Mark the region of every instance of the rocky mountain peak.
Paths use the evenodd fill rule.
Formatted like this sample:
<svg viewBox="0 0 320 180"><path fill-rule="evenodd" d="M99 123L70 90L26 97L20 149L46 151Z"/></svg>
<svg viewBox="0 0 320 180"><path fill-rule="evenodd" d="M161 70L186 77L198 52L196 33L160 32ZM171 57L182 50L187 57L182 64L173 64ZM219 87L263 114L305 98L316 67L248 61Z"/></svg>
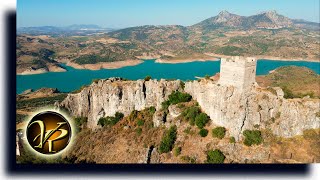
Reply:
<svg viewBox="0 0 320 180"><path fill-rule="evenodd" d="M217 23L221 23L226 22L231 19L237 16L237 15L229 13L228 11L224 10L225 11L221 11L218 15L219 16L216 16L215 22Z"/></svg>

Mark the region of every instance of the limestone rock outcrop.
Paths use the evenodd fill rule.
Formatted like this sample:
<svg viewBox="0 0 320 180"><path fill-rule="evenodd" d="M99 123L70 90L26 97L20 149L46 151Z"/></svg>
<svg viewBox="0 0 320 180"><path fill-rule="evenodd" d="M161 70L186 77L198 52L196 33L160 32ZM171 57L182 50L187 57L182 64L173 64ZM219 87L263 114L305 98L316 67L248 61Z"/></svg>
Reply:
<svg viewBox="0 0 320 180"><path fill-rule="evenodd" d="M246 129L265 128L270 128L276 136L289 137L302 134L304 130L309 129L320 128L320 118L315 115L319 111L320 103L320 99L287 99L283 98L283 93L281 89L277 88L275 90L276 94L253 85L250 90L242 91L232 86L222 86L212 81L202 81L200 82L195 81L191 82L186 82L184 90L192 96L199 104L202 110L209 115L213 123L217 125L226 127L229 131L229 133L237 139L241 138L241 132Z"/></svg>
<svg viewBox="0 0 320 180"><path fill-rule="evenodd" d="M271 129L275 135L286 137L303 134L303 130L310 129L320 128L320 118L316 116L320 106L320 100L307 98L297 99L284 99L282 89L276 88L272 91L253 85L251 88L244 91L232 86L224 86L210 80L203 80L186 82L184 91L190 94L199 104L202 110L209 115L213 124L227 128L228 132L238 140L242 138L241 133L247 129L257 129L262 128L267 129ZM97 123L100 117L112 116L117 112L121 112L127 115L134 110L141 110L152 106L156 107L157 111L154 115L154 125L158 126L162 124L167 124L181 113L175 106L169 107L169 113L165 114L160 111L162 102L166 100L172 91L182 91L180 80L172 81L168 81L162 80L158 81L154 80L146 81L142 80L132 81L123 81L117 77L105 80L100 80L83 89L82 91L76 94L69 94L65 100L58 105L67 109L74 116L84 116L88 117L88 127L93 128L97 127ZM178 124L180 122L171 122Z"/></svg>
<svg viewBox="0 0 320 180"><path fill-rule="evenodd" d="M59 106L67 109L74 116L83 116L88 117L88 127L95 128L100 117L113 116L116 112L120 112L126 115L130 114L134 110L142 110L148 107L154 106L157 110L161 108L161 103L168 98L172 91L181 89L180 80L174 81L168 81L162 80L158 81L154 80L144 81L146 80L128 81L124 81L119 78L111 78L104 80L100 80L83 89L78 94L69 94L63 102Z"/></svg>

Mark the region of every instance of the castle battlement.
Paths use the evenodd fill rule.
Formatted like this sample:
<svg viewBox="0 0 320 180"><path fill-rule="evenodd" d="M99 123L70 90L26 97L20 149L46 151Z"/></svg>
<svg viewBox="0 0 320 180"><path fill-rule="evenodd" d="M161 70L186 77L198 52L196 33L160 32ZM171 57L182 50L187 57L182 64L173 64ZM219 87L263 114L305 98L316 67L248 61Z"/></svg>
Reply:
<svg viewBox="0 0 320 180"><path fill-rule="evenodd" d="M220 74L220 78L219 82L221 85L232 86L236 87L242 90L244 90L250 88L254 83L255 85L256 67L256 59L251 57L247 57L233 56L235 57L225 58L221 58Z"/></svg>

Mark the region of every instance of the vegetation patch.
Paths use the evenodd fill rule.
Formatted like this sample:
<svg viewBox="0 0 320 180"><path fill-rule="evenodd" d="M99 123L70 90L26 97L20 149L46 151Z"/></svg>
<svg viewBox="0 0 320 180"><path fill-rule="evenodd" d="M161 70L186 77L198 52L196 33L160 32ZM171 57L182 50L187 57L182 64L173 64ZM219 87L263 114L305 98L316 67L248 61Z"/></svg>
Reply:
<svg viewBox="0 0 320 180"><path fill-rule="evenodd" d="M143 126L144 124L144 120L138 119L137 122L138 127L139 126Z"/></svg>
<svg viewBox="0 0 320 180"><path fill-rule="evenodd" d="M167 110L169 106L173 104L173 105L176 104L183 102L187 102L191 101L192 97L190 94L177 91L173 92L169 95L169 96L168 100L163 102L162 104L162 108L163 110Z"/></svg>
<svg viewBox="0 0 320 180"><path fill-rule="evenodd" d="M174 156L176 156L176 157L180 155L181 153L181 147L175 147L174 150Z"/></svg>
<svg viewBox="0 0 320 180"><path fill-rule="evenodd" d="M181 160L188 163L195 164L196 162L196 158L195 157L185 156L181 156Z"/></svg>
<svg viewBox="0 0 320 180"><path fill-rule="evenodd" d="M99 119L98 124L99 125L103 127L106 126L112 126L116 124L118 122L124 117L123 113L117 112L116 112L115 116L113 116L103 117Z"/></svg>
<svg viewBox="0 0 320 180"><path fill-rule="evenodd" d="M146 81L148 81L152 79L153 78L149 75L148 75L143 79Z"/></svg>
<svg viewBox="0 0 320 180"><path fill-rule="evenodd" d="M263 140L262 138L261 131L257 130L245 130L243 133L243 134L245 137L244 143L246 146L257 145L261 144Z"/></svg>
<svg viewBox="0 0 320 180"><path fill-rule="evenodd" d="M33 107L33 108L49 106L50 105L54 105L55 102L59 102L59 103L63 101L67 95L68 94L59 94L59 95L48 97L35 98L23 100L17 101L16 106L17 109L21 109Z"/></svg>
<svg viewBox="0 0 320 180"><path fill-rule="evenodd" d="M199 131L199 135L202 137L206 137L208 134L208 130L206 129L202 129Z"/></svg>
<svg viewBox="0 0 320 180"><path fill-rule="evenodd" d="M236 142L234 137L230 137L229 142L231 143L235 143Z"/></svg>
<svg viewBox="0 0 320 180"><path fill-rule="evenodd" d="M199 113L200 115L200 108L197 106L192 106L187 108L182 112L182 116L191 124L189 125L194 125L195 123L195 118L196 118Z"/></svg>
<svg viewBox="0 0 320 180"><path fill-rule="evenodd" d="M161 143L160 141L159 152L160 154L169 152L170 151L171 151L175 142L177 134L177 127L175 126L171 126L168 131L167 130L162 138Z"/></svg>
<svg viewBox="0 0 320 180"><path fill-rule="evenodd" d="M196 116L195 120L195 124L196 124L198 128L202 129L206 124L207 123L209 122L209 118L208 118L207 114L203 113L200 113L200 114Z"/></svg>
<svg viewBox="0 0 320 180"><path fill-rule="evenodd" d="M212 135L213 137L221 139L225 137L226 129L223 127L217 127L212 130Z"/></svg>
<svg viewBox="0 0 320 180"><path fill-rule="evenodd" d="M218 149L214 149L216 150L209 150L207 153L207 158L206 163L220 164L224 162L225 158L224 154Z"/></svg>

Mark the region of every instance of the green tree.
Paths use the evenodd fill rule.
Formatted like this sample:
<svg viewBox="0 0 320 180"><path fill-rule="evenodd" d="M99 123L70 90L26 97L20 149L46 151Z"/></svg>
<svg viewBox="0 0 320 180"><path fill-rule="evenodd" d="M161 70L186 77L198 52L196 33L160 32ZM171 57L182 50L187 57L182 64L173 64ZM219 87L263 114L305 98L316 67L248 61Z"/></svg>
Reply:
<svg viewBox="0 0 320 180"><path fill-rule="evenodd" d="M206 129L202 129L199 131L199 135L202 137L206 137L208 134L208 130Z"/></svg>
<svg viewBox="0 0 320 180"><path fill-rule="evenodd" d="M224 154L218 149L214 149L216 150L209 150L207 153L207 161L205 162L209 163L220 164L224 162L225 158Z"/></svg>
<svg viewBox="0 0 320 180"><path fill-rule="evenodd" d="M196 124L198 128L202 129L209 120L208 116L206 116L208 115L204 113L200 113L200 114L196 116L195 120L195 124Z"/></svg>
<svg viewBox="0 0 320 180"><path fill-rule="evenodd" d="M162 153L166 153L172 150L174 144L176 139L177 131L177 127L175 126L171 126L167 132L166 130L166 132L162 138L161 143L160 141L159 151L160 155Z"/></svg>

